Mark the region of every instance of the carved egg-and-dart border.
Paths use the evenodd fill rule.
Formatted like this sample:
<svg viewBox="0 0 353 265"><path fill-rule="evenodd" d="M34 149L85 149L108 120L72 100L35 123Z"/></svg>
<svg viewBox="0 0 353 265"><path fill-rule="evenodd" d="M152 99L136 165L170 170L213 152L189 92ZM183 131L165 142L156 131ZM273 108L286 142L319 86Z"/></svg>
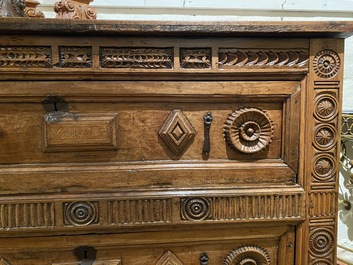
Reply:
<svg viewBox="0 0 353 265"><path fill-rule="evenodd" d="M273 135L274 128L273 123L265 112L256 108L244 108L236 111L231 114L227 119L224 125L224 136L227 143L232 149L248 154L256 153L264 149L271 143Z"/></svg>
<svg viewBox="0 0 353 265"><path fill-rule="evenodd" d="M242 246L230 252L224 261L222 265L235 265L244 264L265 265L269 265L271 260L270 261L270 256L268 252L264 249L260 247L252 245L245 245L247 246Z"/></svg>

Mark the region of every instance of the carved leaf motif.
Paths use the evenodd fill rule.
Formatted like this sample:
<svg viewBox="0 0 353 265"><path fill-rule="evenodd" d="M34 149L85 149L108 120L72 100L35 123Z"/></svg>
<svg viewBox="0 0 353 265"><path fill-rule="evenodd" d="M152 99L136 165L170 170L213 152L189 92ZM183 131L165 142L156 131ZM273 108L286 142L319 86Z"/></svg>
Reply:
<svg viewBox="0 0 353 265"><path fill-rule="evenodd" d="M90 47L71 47L62 46L64 47L59 47L59 61L60 67L63 67L88 68L92 67L92 48Z"/></svg>
<svg viewBox="0 0 353 265"><path fill-rule="evenodd" d="M173 53L172 48L127 48L121 47L119 48L101 48L100 53L100 61L101 67L106 68L125 68L160 69L173 69Z"/></svg>
<svg viewBox="0 0 353 265"><path fill-rule="evenodd" d="M228 49L219 49L219 65L221 69L224 66L231 67L254 66L258 67L263 66L276 66L299 67L308 67L308 56L307 52L301 51L296 51L256 50L229 49Z"/></svg>
<svg viewBox="0 0 353 265"><path fill-rule="evenodd" d="M271 121L265 112L255 108L243 108L245 109L240 109L232 113L227 119L224 125L224 133L225 139L227 143L232 149L237 150L241 152L249 154L258 152L264 149L271 143L274 129Z"/></svg>
<svg viewBox="0 0 353 265"><path fill-rule="evenodd" d="M230 252L223 263L223 265L241 265L245 264L258 265L270 265L270 256L266 250L260 247L252 245L245 245L247 246L242 246Z"/></svg>
<svg viewBox="0 0 353 265"><path fill-rule="evenodd" d="M193 68L198 69L207 68L211 68L211 49L181 49L180 52L180 56L181 68Z"/></svg>
<svg viewBox="0 0 353 265"><path fill-rule="evenodd" d="M161 137L175 155L180 155L193 140L196 133L195 129L194 129L189 121L182 111L178 109L172 111L164 123L159 132L160 137Z"/></svg>
<svg viewBox="0 0 353 265"><path fill-rule="evenodd" d="M166 251L157 262L156 265L183 265L179 259L177 258L175 254L170 251Z"/></svg>

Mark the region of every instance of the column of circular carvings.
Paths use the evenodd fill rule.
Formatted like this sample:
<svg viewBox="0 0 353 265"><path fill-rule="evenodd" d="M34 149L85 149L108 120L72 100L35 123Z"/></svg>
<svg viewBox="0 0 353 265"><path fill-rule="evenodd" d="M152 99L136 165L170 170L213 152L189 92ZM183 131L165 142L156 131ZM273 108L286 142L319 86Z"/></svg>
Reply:
<svg viewBox="0 0 353 265"><path fill-rule="evenodd" d="M63 1L56 2L54 7L54 11L57 13L56 18L61 19L96 19L97 14L96 13L96 12L93 8L89 6L90 2L93 2L93 0L61 0Z"/></svg>
<svg viewBox="0 0 353 265"><path fill-rule="evenodd" d="M337 142L338 108L339 104L337 99L339 86L337 79L332 80L339 72L341 63L339 56L335 51L329 49L325 49L318 52L313 59L313 70L320 81L314 85L315 92L314 105L314 121L312 145L314 151L312 162L311 196L318 196L323 192L335 194L335 189L337 185ZM329 204L335 202L321 201L317 201L313 206L315 210L311 211L311 220L315 219L316 223L311 224L309 230L309 259L310 265L317 265L321 264L326 265L332 265L334 260L335 236L335 228L333 224L324 220L318 224L320 216L330 216L334 217L335 213L328 212L325 207L323 207L319 204Z"/></svg>

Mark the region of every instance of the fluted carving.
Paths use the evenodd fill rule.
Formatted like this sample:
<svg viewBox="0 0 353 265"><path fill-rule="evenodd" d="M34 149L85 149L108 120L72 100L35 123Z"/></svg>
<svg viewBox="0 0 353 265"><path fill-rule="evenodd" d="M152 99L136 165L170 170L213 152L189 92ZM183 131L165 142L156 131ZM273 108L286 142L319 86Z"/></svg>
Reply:
<svg viewBox="0 0 353 265"><path fill-rule="evenodd" d="M97 13L96 15L96 11L88 4L94 0L63 0L55 3L54 11L57 13L56 18L61 19L96 19Z"/></svg>

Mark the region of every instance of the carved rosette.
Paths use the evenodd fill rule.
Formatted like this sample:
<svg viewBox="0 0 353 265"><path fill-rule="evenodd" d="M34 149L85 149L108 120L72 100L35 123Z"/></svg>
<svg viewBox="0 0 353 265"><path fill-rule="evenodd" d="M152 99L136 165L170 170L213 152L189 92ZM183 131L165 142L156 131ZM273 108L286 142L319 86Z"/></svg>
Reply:
<svg viewBox="0 0 353 265"><path fill-rule="evenodd" d="M320 154L314 158L314 164L313 162L314 169L313 171L315 180L323 182L327 181L332 180L332 178L335 173L336 165L335 161L332 156L331 156L327 154Z"/></svg>
<svg viewBox="0 0 353 265"><path fill-rule="evenodd" d="M170 114L159 131L159 135L164 141L175 155L179 155L184 152L185 152L187 147L191 144L195 136L196 132L192 126L190 122L180 109L174 109Z"/></svg>
<svg viewBox="0 0 353 265"><path fill-rule="evenodd" d="M210 203L208 199L204 198L188 198L190 199L185 199L181 201L182 203L182 219L185 220L194 221L198 221L207 219L210 215Z"/></svg>
<svg viewBox="0 0 353 265"><path fill-rule="evenodd" d="M56 18L61 19L96 19L97 13L96 15L96 11L88 4L94 0L63 0L55 3L54 11L57 13Z"/></svg>
<svg viewBox="0 0 353 265"><path fill-rule="evenodd" d="M335 76L338 72L339 71L341 62L340 61L339 55L335 52L331 50L327 49L326 49L317 53L314 58L313 63L313 68L315 72L319 77L324 78L331 78Z"/></svg>
<svg viewBox="0 0 353 265"><path fill-rule="evenodd" d="M224 133L225 139L227 143L232 149L248 154L256 153L264 149L271 143L273 135L274 127L272 122L268 116L264 111L254 108L243 108L245 109L240 109L232 113L227 119L224 125Z"/></svg>
<svg viewBox="0 0 353 265"><path fill-rule="evenodd" d="M252 245L248 245L246 246L242 246L230 252L223 263L223 265L270 265L270 256L268 252L263 248L256 246Z"/></svg>
<svg viewBox="0 0 353 265"><path fill-rule="evenodd" d="M29 17L40 18L44 18L44 14L39 10L36 9L37 7L40 3L38 1L34 0L26 0L25 2L26 6L25 11L24 11L26 16Z"/></svg>
<svg viewBox="0 0 353 265"><path fill-rule="evenodd" d="M95 223L98 223L99 216L98 209L98 203L96 202L73 202L71 203L64 203L64 221L66 225L84 226Z"/></svg>
<svg viewBox="0 0 353 265"><path fill-rule="evenodd" d="M312 230L309 235L309 248L310 254L314 257L321 258L324 256L328 255L333 252L334 248L334 235L331 229L323 227L324 228L317 228Z"/></svg>
<svg viewBox="0 0 353 265"><path fill-rule="evenodd" d="M319 120L325 122L325 121L329 121L336 117L338 113L338 110L337 105L338 105L337 101L335 97L329 94L319 94L316 99L315 104L315 109L314 116Z"/></svg>

